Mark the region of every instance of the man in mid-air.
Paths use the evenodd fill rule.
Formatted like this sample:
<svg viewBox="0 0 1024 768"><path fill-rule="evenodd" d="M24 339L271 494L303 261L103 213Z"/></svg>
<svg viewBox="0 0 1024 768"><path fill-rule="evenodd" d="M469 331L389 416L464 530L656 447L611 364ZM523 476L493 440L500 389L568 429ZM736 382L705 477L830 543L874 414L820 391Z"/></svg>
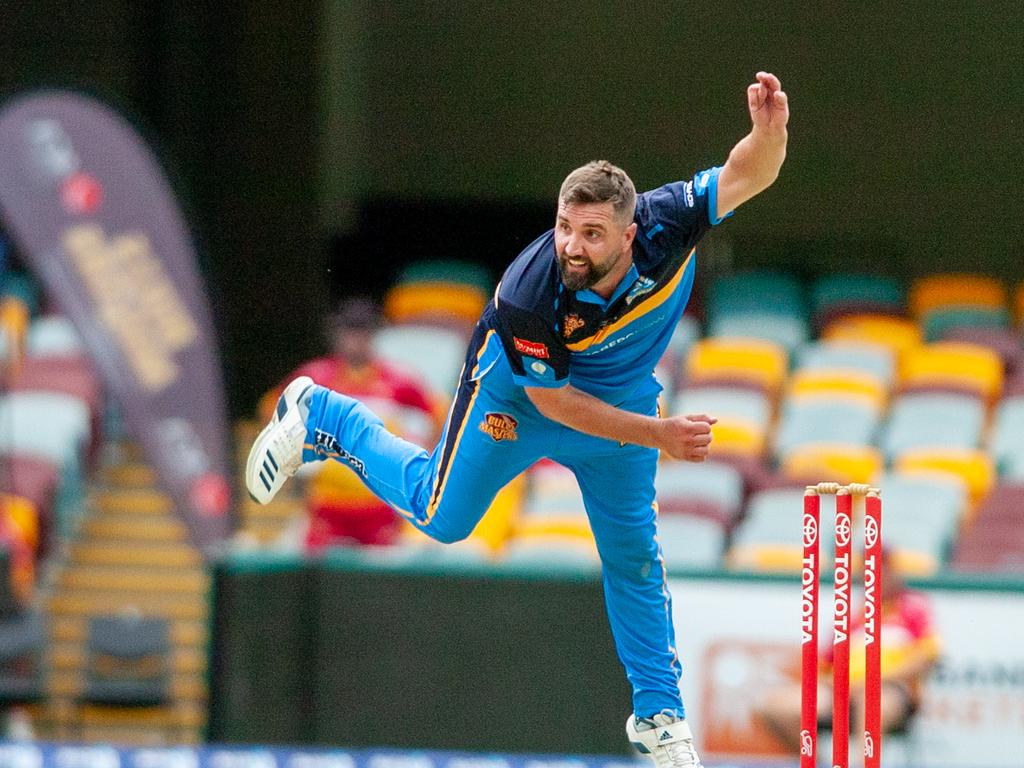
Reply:
<svg viewBox="0 0 1024 768"><path fill-rule="evenodd" d="M348 464L372 490L418 528L443 543L469 536L500 488L545 456L571 469L578 480L602 562L605 597L614 641L633 691L633 709L626 726L629 740L661 768L700 766L680 694L680 672L664 563L657 537L654 481L659 452L697 463L707 458L714 419L703 414L659 419L656 400L661 388L652 374L687 304L695 273L694 249L706 231L774 182L785 157L789 108L778 77L761 71L746 91L752 129L732 150L724 165L638 195L626 172L605 161L592 162L568 174L560 189L555 227L533 242L510 264L477 325L441 439L431 453L396 437L361 402L300 377L288 384L271 419L253 445L246 469L246 486L256 502L267 503L303 462L334 459Z"/></svg>

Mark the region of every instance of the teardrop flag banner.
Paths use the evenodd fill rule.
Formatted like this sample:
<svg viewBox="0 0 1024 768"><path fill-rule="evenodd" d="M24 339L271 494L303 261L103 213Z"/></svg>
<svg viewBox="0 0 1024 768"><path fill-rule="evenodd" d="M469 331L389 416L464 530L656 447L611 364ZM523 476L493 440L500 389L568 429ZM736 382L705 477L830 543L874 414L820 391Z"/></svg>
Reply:
<svg viewBox="0 0 1024 768"><path fill-rule="evenodd" d="M0 111L0 216L27 264L80 333L86 347L123 410L127 424L188 527L194 544L211 554L231 532L231 487L228 481L227 434L223 384L209 305L187 225L158 163L137 132L118 114L93 99L67 92L52 91L15 98Z"/></svg>

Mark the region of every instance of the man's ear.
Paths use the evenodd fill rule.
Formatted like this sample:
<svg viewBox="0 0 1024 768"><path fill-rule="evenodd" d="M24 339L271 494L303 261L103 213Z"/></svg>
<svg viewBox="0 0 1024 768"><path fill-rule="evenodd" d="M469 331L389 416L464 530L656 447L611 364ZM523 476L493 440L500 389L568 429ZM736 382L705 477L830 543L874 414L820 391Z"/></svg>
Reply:
<svg viewBox="0 0 1024 768"><path fill-rule="evenodd" d="M634 220L624 231L624 247L630 247L635 237L637 230L637 224Z"/></svg>

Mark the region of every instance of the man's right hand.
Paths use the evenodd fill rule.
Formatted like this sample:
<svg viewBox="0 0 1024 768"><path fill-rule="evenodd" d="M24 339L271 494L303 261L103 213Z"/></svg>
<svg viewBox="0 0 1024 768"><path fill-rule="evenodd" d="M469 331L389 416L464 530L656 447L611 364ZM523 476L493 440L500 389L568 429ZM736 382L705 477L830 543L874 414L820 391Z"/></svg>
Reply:
<svg viewBox="0 0 1024 768"><path fill-rule="evenodd" d="M718 420L704 414L685 415L664 419L658 422L659 439L657 448L673 458L693 462L702 462L706 460L712 440L711 426Z"/></svg>

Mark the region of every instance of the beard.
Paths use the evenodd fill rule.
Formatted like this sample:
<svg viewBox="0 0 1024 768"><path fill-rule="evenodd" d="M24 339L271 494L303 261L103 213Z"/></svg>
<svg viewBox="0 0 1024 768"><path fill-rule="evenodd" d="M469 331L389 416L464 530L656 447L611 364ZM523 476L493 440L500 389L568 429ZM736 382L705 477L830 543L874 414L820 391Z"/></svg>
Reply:
<svg viewBox="0 0 1024 768"><path fill-rule="evenodd" d="M620 252L601 265L596 265L588 259L586 266L580 268L569 266L569 257L564 254L557 254L557 262L561 280L568 290L577 291L590 289L609 273L617 264L622 255Z"/></svg>

